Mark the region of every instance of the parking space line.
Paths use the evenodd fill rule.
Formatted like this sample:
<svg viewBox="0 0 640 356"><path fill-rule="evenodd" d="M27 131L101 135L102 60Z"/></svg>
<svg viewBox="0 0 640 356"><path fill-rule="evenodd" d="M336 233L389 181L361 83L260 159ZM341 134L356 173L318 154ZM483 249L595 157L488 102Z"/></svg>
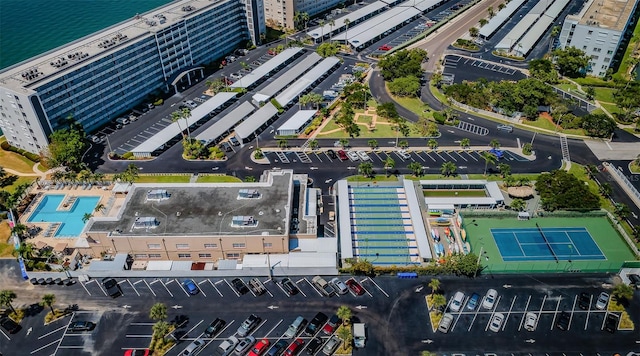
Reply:
<svg viewBox="0 0 640 356"><path fill-rule="evenodd" d="M604 326L608 315L608 312L609 311L605 310L605 315L604 315L600 330L604 330Z"/></svg>
<svg viewBox="0 0 640 356"><path fill-rule="evenodd" d="M481 307L481 306L484 301L486 297L487 296L483 297L481 301L480 300L480 304L476 307L473 319L472 319L468 329L468 331L471 331L472 326L473 326L476 319L479 311Z"/></svg>
<svg viewBox="0 0 640 356"><path fill-rule="evenodd" d="M30 352L30 354L34 354L56 343L57 343L61 342L62 338L58 340L56 340L54 341L37 349ZM56 351L51 355L55 355L55 354L57 351L58 347L57 346Z"/></svg>
<svg viewBox="0 0 640 356"><path fill-rule="evenodd" d="M186 336L187 335L197 327L205 321L203 320L202 320L199 322L190 329L184 334ZM203 334L201 332L201 334L199 336Z"/></svg>
<svg viewBox="0 0 640 356"><path fill-rule="evenodd" d="M458 162L457 161L450 153L445 151L444 153L446 153L454 162Z"/></svg>
<svg viewBox="0 0 640 356"><path fill-rule="evenodd" d="M207 279L211 285L217 292L222 298L223 296L223 295L212 281L211 283L211 280Z"/></svg>
<svg viewBox="0 0 640 356"><path fill-rule="evenodd" d="M85 286L84 283L81 282L79 283L87 293L88 293L91 297L92 295Z"/></svg>
<svg viewBox="0 0 640 356"><path fill-rule="evenodd" d="M374 281L374 280L370 278L367 278L367 280L368 280L374 284L387 298L391 297Z"/></svg>
<svg viewBox="0 0 640 356"><path fill-rule="evenodd" d="M531 295L529 295L525 306L520 324L518 328L518 331L520 331L524 322L528 307L529 304L531 299Z"/></svg>
<svg viewBox="0 0 640 356"><path fill-rule="evenodd" d="M553 329L555 325L555 322L559 308L560 303L563 297L559 296L556 308L554 312L553 320L552 321L550 330L554 330Z"/></svg>
<svg viewBox="0 0 640 356"><path fill-rule="evenodd" d="M155 297L156 295L154 291L152 289L149 283L145 280L143 280L144 282L147 286L151 292L154 296Z"/></svg>
<svg viewBox="0 0 640 356"><path fill-rule="evenodd" d="M53 355L57 354L57 352L66 334L66 329L62 336L58 341L58 346L56 346L56 348L53 354ZM66 326L66 328L67 330L72 321L74 316L76 315L73 312L69 321ZM48 345L37 350L32 351L31 354L32 354L46 347L47 347L53 343L48 344Z"/></svg>
<svg viewBox="0 0 640 356"><path fill-rule="evenodd" d="M415 155L419 158L424 162L426 162L424 158L417 152L415 152Z"/></svg>
<svg viewBox="0 0 640 356"><path fill-rule="evenodd" d="M487 331L492 319L493 319L493 316L497 310L497 308L501 300L502 296L500 294L497 299L493 309L490 314L490 316L487 323L485 327L485 331Z"/></svg>
<svg viewBox="0 0 640 356"><path fill-rule="evenodd" d="M462 159L466 162L469 161L465 158L463 158L465 157L461 155L459 151L455 151L456 154Z"/></svg>
<svg viewBox="0 0 640 356"><path fill-rule="evenodd" d="M317 154L319 153L314 152L314 154L318 159L320 162L323 162L319 155Z"/></svg>
<svg viewBox="0 0 640 356"><path fill-rule="evenodd" d="M568 324L567 330L570 330L571 324L573 317L573 316L575 312L575 308L577 301L578 296L576 295L574 298L574 300L571 312L569 322L569 326Z"/></svg>
<svg viewBox="0 0 640 356"><path fill-rule="evenodd" d="M265 325L268 319L264 319L248 336L251 335L251 336L257 332L263 325Z"/></svg>
<svg viewBox="0 0 640 356"><path fill-rule="evenodd" d="M310 282L309 281L306 277L304 279L312 288L316 293L319 293L317 294L321 297L325 296Z"/></svg>
<svg viewBox="0 0 640 356"><path fill-rule="evenodd" d="M431 156L428 152L425 152L426 155L434 162L436 162L436 159L432 157Z"/></svg>
<svg viewBox="0 0 640 356"><path fill-rule="evenodd" d="M587 330L588 323L591 311L591 307L593 298L593 295L590 295L590 300L589 307L587 311L587 316L586 314L584 330Z"/></svg>
<svg viewBox="0 0 640 356"><path fill-rule="evenodd" d="M368 289L364 287L363 283L364 281L369 279L368 277L364 279L359 282L359 283L364 290L366 294L370 296L372 298L373 298L372 294L368 291Z"/></svg>
<svg viewBox="0 0 640 356"><path fill-rule="evenodd" d="M269 330L262 338L267 338L283 321L283 319L281 319L278 323Z"/></svg>
<svg viewBox="0 0 640 356"><path fill-rule="evenodd" d="M223 279L224 281L229 287L237 296L238 297L240 297L240 295L231 285L226 279Z"/></svg>
<svg viewBox="0 0 640 356"><path fill-rule="evenodd" d="M129 279L126 279L126 280L133 289L135 293L139 296L140 296L140 295L137 290L134 286ZM123 294L124 296L124 293Z"/></svg>
<svg viewBox="0 0 640 356"><path fill-rule="evenodd" d="M175 280L178 285L179 285L181 290L188 296L186 297L191 297L191 296L181 284L176 280Z"/></svg>
<svg viewBox="0 0 640 356"><path fill-rule="evenodd" d="M66 329L67 327L67 325L65 325L59 328L42 335L38 337L38 340L40 340L54 333L58 332L63 329Z"/></svg>
<svg viewBox="0 0 640 356"><path fill-rule="evenodd" d="M172 293L169 290L165 284L166 283L164 283L160 280L158 278L158 280L163 286L173 299L173 297L174 297ZM171 282L170 280L169 282Z"/></svg>
<svg viewBox="0 0 640 356"><path fill-rule="evenodd" d="M457 312L457 316L456 321L455 319L453 326L452 324L451 331L453 331L454 330L456 325L462 314L461 310L463 310L463 306L465 305L468 300L468 299L466 296L461 305L461 307L460 311Z"/></svg>

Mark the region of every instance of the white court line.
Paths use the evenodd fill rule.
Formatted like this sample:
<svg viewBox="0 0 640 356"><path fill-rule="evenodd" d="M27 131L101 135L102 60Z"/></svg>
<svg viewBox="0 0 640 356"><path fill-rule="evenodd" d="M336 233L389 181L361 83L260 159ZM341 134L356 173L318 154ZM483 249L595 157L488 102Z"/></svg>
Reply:
<svg viewBox="0 0 640 356"><path fill-rule="evenodd" d="M211 285L217 292L222 298L223 296L223 295L212 281L211 283L211 280L207 279Z"/></svg>

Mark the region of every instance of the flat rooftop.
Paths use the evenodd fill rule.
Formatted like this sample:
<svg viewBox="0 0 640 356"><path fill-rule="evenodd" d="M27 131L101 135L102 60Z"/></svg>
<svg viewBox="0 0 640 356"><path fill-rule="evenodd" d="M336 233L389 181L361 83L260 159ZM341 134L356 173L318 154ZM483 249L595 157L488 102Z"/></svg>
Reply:
<svg viewBox="0 0 640 356"><path fill-rule="evenodd" d="M94 218L94 223L84 232L106 232L126 236L181 236L282 235L286 234L291 210L290 203L293 186L292 179L292 172L286 171L266 173L268 178L266 182L246 183L173 184L137 184L128 194L127 200L116 220L108 218ZM167 200L147 201L147 192L157 189L164 190L171 196ZM152 228L134 228L134 223L137 219L154 217L158 225ZM233 218L239 216L252 217L258 223L254 226L238 226L232 225ZM259 198L238 198L241 189L258 190Z"/></svg>
<svg viewBox="0 0 640 356"><path fill-rule="evenodd" d="M580 24L612 29L620 31L624 30L625 27L637 0L592 0L589 4L585 5L586 11L580 14L581 17L579 21Z"/></svg>

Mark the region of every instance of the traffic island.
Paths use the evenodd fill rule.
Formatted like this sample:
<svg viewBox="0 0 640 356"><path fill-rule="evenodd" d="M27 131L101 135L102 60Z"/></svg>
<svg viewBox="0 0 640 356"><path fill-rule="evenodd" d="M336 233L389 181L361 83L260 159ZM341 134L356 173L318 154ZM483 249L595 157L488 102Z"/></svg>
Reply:
<svg viewBox="0 0 640 356"><path fill-rule="evenodd" d="M434 300L435 294L430 294L425 297L426 302L429 312L429 317L433 333L434 332L435 333L440 322L442 318L442 312L434 307L435 303Z"/></svg>

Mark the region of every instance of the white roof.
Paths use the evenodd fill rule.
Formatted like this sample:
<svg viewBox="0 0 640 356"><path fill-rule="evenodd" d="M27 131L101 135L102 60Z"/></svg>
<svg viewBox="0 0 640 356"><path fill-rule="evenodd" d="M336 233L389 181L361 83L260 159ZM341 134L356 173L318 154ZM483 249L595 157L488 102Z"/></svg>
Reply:
<svg viewBox="0 0 640 356"><path fill-rule="evenodd" d="M512 14L521 7L521 5L527 0L513 0L510 2L491 19L490 19L488 23L480 28L479 32L480 36L485 38L489 37L495 33L507 20L511 18Z"/></svg>
<svg viewBox="0 0 640 356"><path fill-rule="evenodd" d="M281 91L292 82L297 79L323 58L315 52L312 53L290 69L285 72L268 85L253 96L253 100L259 103L261 102L265 102Z"/></svg>
<svg viewBox="0 0 640 356"><path fill-rule="evenodd" d="M278 129L278 131L287 130L297 130L306 123L316 114L317 110L301 110L297 112L282 125Z"/></svg>
<svg viewBox="0 0 640 356"><path fill-rule="evenodd" d="M547 8L549 4L549 0L545 1L540 1L536 4L529 10L527 14L538 15L540 15L544 13Z"/></svg>
<svg viewBox="0 0 640 356"><path fill-rule="evenodd" d="M422 0L424 1L414 2L416 3L411 5L422 12L425 12L431 8L436 6L445 1L446 0Z"/></svg>
<svg viewBox="0 0 640 356"><path fill-rule="evenodd" d="M196 139L208 142L214 141L219 137L233 128L237 123L241 121L255 110L255 107L248 101L244 101L236 108L231 111L201 133L197 135Z"/></svg>
<svg viewBox="0 0 640 356"><path fill-rule="evenodd" d="M343 16L334 20L334 26L330 26L327 20L324 26L315 28L306 33L314 39L320 38L323 34L326 35L333 31L339 30L345 26L344 22L347 18L351 22L355 22L381 9L385 8L387 4L381 1L377 1L373 3L358 9Z"/></svg>
<svg viewBox="0 0 640 356"><path fill-rule="evenodd" d="M376 17L378 20L372 23L373 26L360 32L356 36L351 36L351 31L348 32L350 36L348 40L351 45L355 47L358 47L376 38L385 32L400 25L409 20L421 14L421 11L412 7L406 7L404 8L400 7L398 12L394 14L393 11L395 8ZM369 20L363 24L365 24L373 20Z"/></svg>
<svg viewBox="0 0 640 356"><path fill-rule="evenodd" d="M286 106L294 100L298 95L306 90L310 86L330 70L334 66L339 63L339 59L336 57L328 57L310 70L301 78L295 82L276 97L276 101L282 106Z"/></svg>
<svg viewBox="0 0 640 356"><path fill-rule="evenodd" d="M301 47L292 47L284 50L279 54L275 56L242 78L231 85L232 88L248 88L264 77L272 72L303 50Z"/></svg>
<svg viewBox="0 0 640 356"><path fill-rule="evenodd" d="M333 37L334 40L340 40L351 39L362 33L366 32L382 24L392 18L412 8L404 7L398 6L392 8L377 15L355 26L350 26L347 31L341 33ZM346 38L347 34L350 37ZM386 30L382 31L383 34Z"/></svg>
<svg viewBox="0 0 640 356"><path fill-rule="evenodd" d="M554 19L555 20L569 3L571 1L569 0L556 0L547 10L544 14Z"/></svg>
<svg viewBox="0 0 640 356"><path fill-rule="evenodd" d="M544 15L536 22L520 41L521 47L517 46L513 49L519 52L524 56L529 53L541 37L554 21L554 18Z"/></svg>
<svg viewBox="0 0 640 356"><path fill-rule="evenodd" d="M191 111L191 116L186 119L181 119L170 124L141 144L133 149L132 152L145 154L153 152L179 134L183 130L200 120L211 112L222 106L232 99L236 97L237 93L231 92L223 92L217 94L213 97Z"/></svg>
<svg viewBox="0 0 640 356"><path fill-rule="evenodd" d="M539 14L526 14L514 27L495 47L497 49L504 49L509 50L518 46L518 41L528 30L532 25L540 16Z"/></svg>
<svg viewBox="0 0 640 356"><path fill-rule="evenodd" d="M338 219L338 229L340 245L340 254L342 259L353 258L353 252L351 230L351 221L349 212L350 210L349 199L348 182L345 180L341 180L337 182L337 189L338 207L337 211Z"/></svg>
<svg viewBox="0 0 640 356"><path fill-rule="evenodd" d="M270 101L261 108L245 120L235 128L235 133L239 140L241 140L250 136L261 126L270 119L278 113L278 110Z"/></svg>
<svg viewBox="0 0 640 356"><path fill-rule="evenodd" d="M174 262L169 260L165 261L161 261L149 260L146 269L148 271L154 270L159 271L167 271L171 270L171 268L173 263Z"/></svg>
<svg viewBox="0 0 640 356"><path fill-rule="evenodd" d="M335 252L294 252L287 254L271 254L267 256L266 254L244 255L242 262L243 268L268 268L276 265L280 268L313 267L329 267L334 268L337 264L336 256ZM325 240L325 238L319 239L317 240Z"/></svg>
<svg viewBox="0 0 640 356"><path fill-rule="evenodd" d="M123 271L126 264L126 261L128 257L128 253L117 253L114 258L110 261L105 261L95 260L91 262L88 269L91 271Z"/></svg>
<svg viewBox="0 0 640 356"><path fill-rule="evenodd" d="M456 207L452 204L430 204L426 207L430 210L432 209L435 210L454 210L455 208Z"/></svg>
<svg viewBox="0 0 640 356"><path fill-rule="evenodd" d="M404 190L406 194L407 202L415 236L419 252L421 258L426 259L431 259L432 257L427 231L425 227L421 212L420 206L412 180L403 179Z"/></svg>

